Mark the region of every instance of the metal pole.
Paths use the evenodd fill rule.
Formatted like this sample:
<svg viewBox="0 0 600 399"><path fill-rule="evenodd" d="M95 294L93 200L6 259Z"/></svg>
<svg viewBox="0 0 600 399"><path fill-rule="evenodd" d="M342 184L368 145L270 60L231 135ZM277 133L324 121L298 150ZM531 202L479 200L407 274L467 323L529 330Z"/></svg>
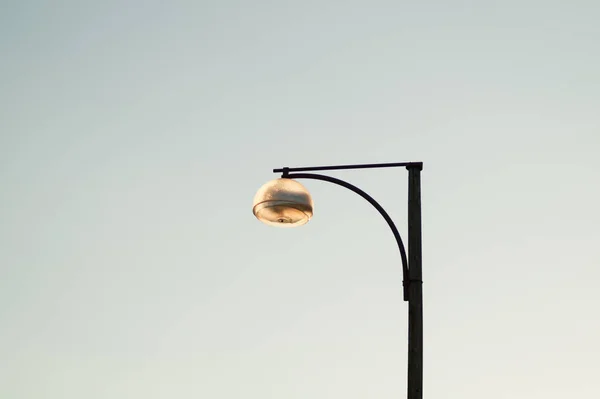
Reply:
<svg viewBox="0 0 600 399"><path fill-rule="evenodd" d="M408 247L409 281L408 298L409 304L408 327L408 376L407 395L408 399L422 399L423 375L423 320L422 297L422 251L420 174L423 166L418 164L407 166L409 174L408 197Z"/></svg>
<svg viewBox="0 0 600 399"><path fill-rule="evenodd" d="M422 248L421 217L421 191L420 176L423 166L422 162L406 162L404 163L370 164L326 166L291 168L273 169L275 173L283 173L282 177L297 178L309 178L328 181L348 188L369 201L380 213L386 220L392 229L399 245L403 263L403 269L406 274L404 282L407 286L405 290L405 298L409 303L408 328L408 374L407 395L408 399L422 399L423 377L423 320L422 297ZM385 211L368 195L358 188L340 180L326 176L300 173L288 174L292 172L327 170L356 169L374 168L401 167L406 167L409 173L408 196L408 269L405 260L405 251L398 232L393 223Z"/></svg>

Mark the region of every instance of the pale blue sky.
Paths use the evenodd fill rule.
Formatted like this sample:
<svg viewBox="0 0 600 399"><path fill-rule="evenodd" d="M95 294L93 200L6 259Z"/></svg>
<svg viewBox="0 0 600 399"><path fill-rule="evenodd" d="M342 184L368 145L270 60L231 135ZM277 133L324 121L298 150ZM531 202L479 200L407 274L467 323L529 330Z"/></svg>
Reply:
<svg viewBox="0 0 600 399"><path fill-rule="evenodd" d="M463 399L600 398L600 292L600 186L600 3L596 1L355 1L252 2L216 1L2 2L0 18L0 397L9 399L228 398L405 398L407 308L401 297L401 268L393 237L378 214L358 196L322 182L305 181L315 200L315 218L301 229L271 229L253 219L251 199L275 167L368 162L424 161L423 182L425 341L425 398ZM335 172L373 195L396 220L403 234L406 228L406 172L402 170Z"/></svg>

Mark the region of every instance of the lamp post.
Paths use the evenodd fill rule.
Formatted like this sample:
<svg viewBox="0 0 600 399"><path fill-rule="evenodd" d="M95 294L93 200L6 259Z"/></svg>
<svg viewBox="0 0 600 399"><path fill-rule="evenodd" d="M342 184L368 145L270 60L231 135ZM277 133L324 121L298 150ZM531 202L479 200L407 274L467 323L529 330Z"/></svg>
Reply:
<svg viewBox="0 0 600 399"><path fill-rule="evenodd" d="M423 371L423 322L422 299L422 256L421 223L421 199L420 176L423 165L421 161L400 163L367 164L307 167L274 169L273 173L282 173L282 177L267 183L260 188L254 199L253 213L261 222L280 227L295 227L307 223L313 215L313 201L307 189L293 179L310 179L326 181L347 188L367 200L383 217L394 234L400 253L403 271L403 300L408 302L408 370L407 399L422 399ZM398 230L393 221L381 205L365 192L351 184L331 176L304 172L351 169L389 168L392 167L405 167L408 171L408 255Z"/></svg>

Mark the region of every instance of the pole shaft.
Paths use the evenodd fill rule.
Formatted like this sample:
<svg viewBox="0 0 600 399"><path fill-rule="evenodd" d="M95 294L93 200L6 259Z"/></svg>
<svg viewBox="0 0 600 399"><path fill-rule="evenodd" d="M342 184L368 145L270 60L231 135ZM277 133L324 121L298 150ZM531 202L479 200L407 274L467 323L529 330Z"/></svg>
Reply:
<svg viewBox="0 0 600 399"><path fill-rule="evenodd" d="M408 399L422 399L423 377L423 318L422 295L422 243L421 220L421 186L420 181L421 165L412 165L407 167L409 174L408 199L408 245L409 281L408 298L409 304L408 327L408 374L407 395Z"/></svg>

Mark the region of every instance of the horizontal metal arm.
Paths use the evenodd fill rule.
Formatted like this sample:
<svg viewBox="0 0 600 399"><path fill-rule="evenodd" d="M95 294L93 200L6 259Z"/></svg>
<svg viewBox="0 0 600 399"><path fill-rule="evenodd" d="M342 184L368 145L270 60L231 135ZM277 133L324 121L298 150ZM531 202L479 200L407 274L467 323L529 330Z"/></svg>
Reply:
<svg viewBox="0 0 600 399"><path fill-rule="evenodd" d="M273 172L276 173L297 172L314 171L332 170L355 169L379 168L400 167L405 167L418 166L422 167L422 162L402 162L400 163L389 163L367 164L347 165L327 166L305 167L301 167L289 168L287 167L279 169L274 169Z"/></svg>
<svg viewBox="0 0 600 399"><path fill-rule="evenodd" d="M381 205L368 194L362 190L355 186L342 180L330 176L306 173L298 173L290 174L283 170L284 174L283 177L293 179L312 179L325 181L336 184L351 190L365 199L378 211L385 220L392 231L397 243L401 257L403 272L403 297L404 301L408 301L408 287L410 283L407 257L405 248L397 228L391 218Z"/></svg>

